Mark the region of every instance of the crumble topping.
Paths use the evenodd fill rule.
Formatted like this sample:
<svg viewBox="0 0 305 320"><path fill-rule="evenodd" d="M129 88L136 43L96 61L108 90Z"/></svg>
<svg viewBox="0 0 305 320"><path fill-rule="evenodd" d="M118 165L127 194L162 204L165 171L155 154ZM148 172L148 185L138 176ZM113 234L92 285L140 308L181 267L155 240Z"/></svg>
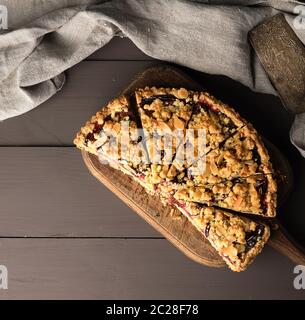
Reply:
<svg viewBox="0 0 305 320"><path fill-rule="evenodd" d="M176 201L175 205L180 211L184 213L197 229L208 239L211 244L224 259L230 268L234 271L242 271L251 263L253 259L261 250L269 238L270 230L266 224L256 222L247 218L234 215L217 208L209 207L201 204L189 202L185 202L177 203Z"/></svg>
<svg viewBox="0 0 305 320"><path fill-rule="evenodd" d="M273 170L266 148L254 128L244 120L231 108L216 99L208 93L189 91L184 88L146 88L135 91L138 112L144 132L140 132L136 122L136 116L132 110L127 97L123 96L113 100L81 128L74 141L77 147L99 156L100 160L108 160L111 166L131 176L151 194L158 194L162 203L176 206L194 225L197 229L205 235L212 245L224 259L233 271L243 271L259 252L269 237L269 226L224 210L229 209L234 211L260 215L266 217L274 217L276 213L276 183L273 177ZM194 151L199 160L205 156L206 166L205 171L195 174L201 167L200 160L190 163L179 158L180 148L187 153ZM126 124L129 128L129 138L127 146L120 142L123 135L123 129ZM206 132L206 148L203 155L199 149L202 143L200 129ZM186 133L187 129L194 129L194 140L189 139ZM160 160L158 163L151 163L157 153ZM180 130L183 135L178 137L172 134Z"/></svg>
<svg viewBox="0 0 305 320"><path fill-rule="evenodd" d="M143 138L140 131L137 126L134 116L130 109L129 102L125 95L113 100L105 107L94 115L81 129L77 134L74 143L79 149L83 149L98 156L100 160L106 162L116 169L118 166L118 162L122 162L127 169L133 172L146 168L148 164L147 154L143 144Z"/></svg>
<svg viewBox="0 0 305 320"><path fill-rule="evenodd" d="M203 173L195 175L193 177L194 184L218 183L225 179L230 180L240 177L248 177L257 174L273 174L273 171L267 151L258 136L257 132L249 125L243 127L236 133L225 141L219 148L211 150L205 157L205 169ZM192 169L196 167L196 162L190 169L190 174L192 174Z"/></svg>
<svg viewBox="0 0 305 320"><path fill-rule="evenodd" d="M272 183L272 177L261 175L255 175L245 178L238 178L231 180L225 180L222 182L214 184L199 185L195 184L187 187L183 185L177 186L177 191L172 192L176 199L203 203L209 205L213 205L245 213L258 214L270 217L274 217L276 214L276 199L272 196L276 191L276 185Z"/></svg>
<svg viewBox="0 0 305 320"><path fill-rule="evenodd" d="M145 178L148 183L156 184L160 183L172 175L172 171L170 171L171 164L176 154L177 148L181 142L179 138L179 131L182 138L192 113L192 93L183 88L178 89L158 88L153 87L137 90L135 94L142 126L144 130L145 140L151 164L151 170L146 172Z"/></svg>

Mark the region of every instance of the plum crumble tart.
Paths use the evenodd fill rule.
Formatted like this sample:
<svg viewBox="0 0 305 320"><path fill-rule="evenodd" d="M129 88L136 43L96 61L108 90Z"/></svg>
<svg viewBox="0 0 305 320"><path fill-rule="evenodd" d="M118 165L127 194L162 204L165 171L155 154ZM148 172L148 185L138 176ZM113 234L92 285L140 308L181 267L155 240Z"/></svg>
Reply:
<svg viewBox="0 0 305 320"><path fill-rule="evenodd" d="M270 229L267 224L259 222L243 217L238 216L220 209L193 202L183 201L173 201L173 203L191 222L196 227L199 232L203 234L210 243L223 258L226 263L232 270L237 272L245 270L255 257L262 249L269 238L270 233Z"/></svg>
<svg viewBox="0 0 305 320"><path fill-rule="evenodd" d="M176 207L184 214L200 233L205 236L233 271L244 271L261 250L269 238L270 230L267 223L255 220L254 215L264 218L275 217L277 204L277 188L273 170L267 150L256 130L233 109L219 101L206 92L191 91L184 88L166 88L146 87L133 92L134 100L126 96L122 96L112 101L88 121L76 136L74 142L77 147L95 155L116 169L130 175L150 193L159 196L162 203Z"/></svg>

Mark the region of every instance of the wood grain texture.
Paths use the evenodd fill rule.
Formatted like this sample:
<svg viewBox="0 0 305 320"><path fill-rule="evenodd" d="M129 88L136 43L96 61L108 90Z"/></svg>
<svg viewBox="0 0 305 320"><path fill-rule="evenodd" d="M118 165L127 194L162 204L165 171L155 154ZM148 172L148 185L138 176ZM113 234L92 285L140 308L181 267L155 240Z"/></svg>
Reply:
<svg viewBox="0 0 305 320"><path fill-rule="evenodd" d="M155 196L148 195L143 187L141 186L130 177L119 171L111 168L107 165L102 165L99 161L97 157L84 151L82 153L85 163L92 174L110 190L146 221L171 242L175 246L190 258L199 263L214 267L224 267L223 259L219 256L202 234L198 232L188 220L178 210L170 206L166 206L162 205L159 198Z"/></svg>
<svg viewBox="0 0 305 320"><path fill-rule="evenodd" d="M42 105L27 113L17 117L6 120L0 123L0 146L6 146L10 145L25 146L41 145L54 146L72 146L74 137L79 128L94 114L120 93L123 87L126 86L135 75L153 64L151 61L85 61L67 71L67 81L63 89L53 97Z"/></svg>
<svg viewBox="0 0 305 320"><path fill-rule="evenodd" d="M1 147L0 152L0 201L1 205L0 216L0 237L137 237L161 237L153 229L104 187L91 176L84 164L79 151L74 148L49 148L31 147L5 148Z"/></svg>
<svg viewBox="0 0 305 320"><path fill-rule="evenodd" d="M293 239L285 230L283 226L279 225L278 229L273 231L271 235L271 237L269 241L269 245L276 250L286 256L293 262L298 265L305 265L305 251L303 246L302 246Z"/></svg>
<svg viewBox="0 0 305 320"><path fill-rule="evenodd" d="M294 265L288 260L268 248L259 256L256 262L245 273L236 274L225 268L209 268L193 262L174 248L165 239L96 239L0 239L0 249L1 263L8 267L8 290L0 290L0 299L8 298L13 299L48 299L52 298L61 299L277 299L305 299L305 290L295 290L293 286L293 280L295 276L293 272Z"/></svg>
<svg viewBox="0 0 305 320"><path fill-rule="evenodd" d="M294 113L301 113L305 112L305 47L287 22L283 14L278 14L258 26L249 33L250 41L271 81L279 94L283 102L287 109Z"/></svg>

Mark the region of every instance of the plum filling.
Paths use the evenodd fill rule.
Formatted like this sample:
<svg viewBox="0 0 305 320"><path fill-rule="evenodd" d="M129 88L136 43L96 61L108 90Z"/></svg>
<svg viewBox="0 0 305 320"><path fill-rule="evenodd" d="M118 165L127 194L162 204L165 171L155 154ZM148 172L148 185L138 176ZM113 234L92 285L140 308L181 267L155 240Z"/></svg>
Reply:
<svg viewBox="0 0 305 320"><path fill-rule="evenodd" d="M209 222L206 226L204 233L205 233L205 237L208 237L209 236L210 228L210 224Z"/></svg>
<svg viewBox="0 0 305 320"><path fill-rule="evenodd" d="M133 119L134 116L132 112L128 111L120 111L122 112L117 112L115 113L115 117L117 117L120 119L118 120L122 120L127 117L128 117L132 119Z"/></svg>
<svg viewBox="0 0 305 320"><path fill-rule="evenodd" d="M253 248L256 244L262 237L264 233L264 226L260 225L258 225L255 230L250 232L246 233L246 247L245 251L247 252Z"/></svg>
<svg viewBox="0 0 305 320"><path fill-rule="evenodd" d="M213 105L209 103L204 99L200 99L198 103L193 106L193 115L196 115L200 113L201 109L204 109L205 111L209 111L217 114L221 116L222 115L226 117L226 115L224 114L217 108ZM230 118L229 120L225 125L229 130L233 130L237 129L236 125L234 123Z"/></svg>
<svg viewBox="0 0 305 320"><path fill-rule="evenodd" d="M173 95L152 95L154 96L147 97L143 97L141 102L141 106L145 105L146 104L151 104L154 100L158 99L162 101L163 102L171 102L176 100L177 98Z"/></svg>
<svg viewBox="0 0 305 320"><path fill-rule="evenodd" d="M230 119L228 123L226 124L226 128L227 127L231 130L235 130L238 128L236 126L231 119Z"/></svg>
<svg viewBox="0 0 305 320"><path fill-rule="evenodd" d="M261 208L264 215L265 212L266 214L267 208L267 204L266 200L265 200L268 187L268 182L265 176L263 179L263 180L258 183L257 183L255 187L260 197ZM244 181L243 179L239 178L233 178L232 181L234 185L238 183L243 183Z"/></svg>
<svg viewBox="0 0 305 320"><path fill-rule="evenodd" d="M263 196L264 196L267 190L267 181L265 177L264 176L264 180L260 182L257 186L257 189L260 195Z"/></svg>
<svg viewBox="0 0 305 320"><path fill-rule="evenodd" d="M268 188L268 182L266 178L266 177L263 178L265 179L256 186L258 192L260 196L261 202L261 206L263 213L266 213L267 209L267 205L266 198L265 196Z"/></svg>
<svg viewBox="0 0 305 320"><path fill-rule="evenodd" d="M229 256L222 254L220 254L222 257L230 262L230 264L235 265L236 265L236 262L232 260Z"/></svg>
<svg viewBox="0 0 305 320"><path fill-rule="evenodd" d="M110 114L106 116L104 120L104 122L111 120L112 120L112 118Z"/></svg>
<svg viewBox="0 0 305 320"><path fill-rule="evenodd" d="M103 125L98 123L99 122L95 122L94 125L93 131L87 134L85 141L86 145L89 141L93 142L96 141L94 134L98 134L102 131L103 127ZM118 117L120 122L121 121L123 120L127 117L132 118L133 116L134 115L130 112L123 111L121 112L117 112L115 113L115 117ZM104 120L104 122L111 121L113 120L111 115L107 115Z"/></svg>
<svg viewBox="0 0 305 320"><path fill-rule="evenodd" d="M89 141L93 141L92 142L96 140L94 137L94 134L90 132L90 133L87 134L85 141L86 145Z"/></svg>
<svg viewBox="0 0 305 320"><path fill-rule="evenodd" d="M255 163L259 164L260 166L261 162L261 158L256 147L252 150L253 161L254 159Z"/></svg>
<svg viewBox="0 0 305 320"><path fill-rule="evenodd" d="M200 96L199 101L201 106L203 106L207 107L211 110L216 113L219 113L220 112L219 109L212 104L207 101L204 97Z"/></svg>
<svg viewBox="0 0 305 320"><path fill-rule="evenodd" d="M96 122L95 122L93 130L93 132L89 132L86 137L85 142L86 143L90 142L89 141L93 142L97 140L95 138L94 135L95 133L99 133L102 130L103 126L104 125L99 124Z"/></svg>
<svg viewBox="0 0 305 320"><path fill-rule="evenodd" d="M117 121L121 121L128 117L132 119L133 121L134 117L134 116L132 112L130 111L120 111L115 112L114 116L110 115L112 114L109 114L105 117L104 122L110 121L114 120L114 117Z"/></svg>
<svg viewBox="0 0 305 320"><path fill-rule="evenodd" d="M183 210L183 212L185 212L190 218L192 215L186 208L186 203L182 201L179 201L173 197L169 197L168 202L169 205L175 205Z"/></svg>
<svg viewBox="0 0 305 320"><path fill-rule="evenodd" d="M174 204L177 205L182 208L185 208L185 206L184 202L179 201L173 197L170 197L168 201L169 204L174 205Z"/></svg>
<svg viewBox="0 0 305 320"><path fill-rule="evenodd" d="M145 110L145 114L150 117L152 117L154 112L156 111L153 110Z"/></svg>
<svg viewBox="0 0 305 320"><path fill-rule="evenodd" d="M93 130L93 133L98 133L102 130L103 126L104 125L98 124L96 121L95 126Z"/></svg>
<svg viewBox="0 0 305 320"><path fill-rule="evenodd" d="M194 105L193 108L193 115L195 115L199 114L202 107L199 103L198 103Z"/></svg>

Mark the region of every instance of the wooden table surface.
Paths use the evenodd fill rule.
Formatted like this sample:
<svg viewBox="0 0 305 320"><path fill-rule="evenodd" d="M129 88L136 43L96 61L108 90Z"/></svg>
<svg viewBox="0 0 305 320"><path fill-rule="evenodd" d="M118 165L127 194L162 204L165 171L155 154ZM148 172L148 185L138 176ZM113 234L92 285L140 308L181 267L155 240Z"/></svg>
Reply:
<svg viewBox="0 0 305 320"><path fill-rule="evenodd" d="M75 133L86 120L110 99L117 95L136 73L158 62L140 52L128 39L116 38L103 48L67 72L67 82L62 91L41 106L26 114L0 123L0 201L1 205L0 242L0 264L8 268L8 290L0 290L0 298L21 298L146 299L273 299L305 299L305 290L295 290L293 286L294 264L268 246L245 273L237 274L225 269L215 269L203 266L191 261L170 244L88 173L82 161L80 152L73 147L72 142ZM296 175L296 186L289 200L279 212L290 232L300 241L304 243L305 217L305 161L289 143L289 131L293 118L285 111L276 97L255 93L236 82L225 77L205 74L184 69L215 95L235 107L288 156Z"/></svg>

